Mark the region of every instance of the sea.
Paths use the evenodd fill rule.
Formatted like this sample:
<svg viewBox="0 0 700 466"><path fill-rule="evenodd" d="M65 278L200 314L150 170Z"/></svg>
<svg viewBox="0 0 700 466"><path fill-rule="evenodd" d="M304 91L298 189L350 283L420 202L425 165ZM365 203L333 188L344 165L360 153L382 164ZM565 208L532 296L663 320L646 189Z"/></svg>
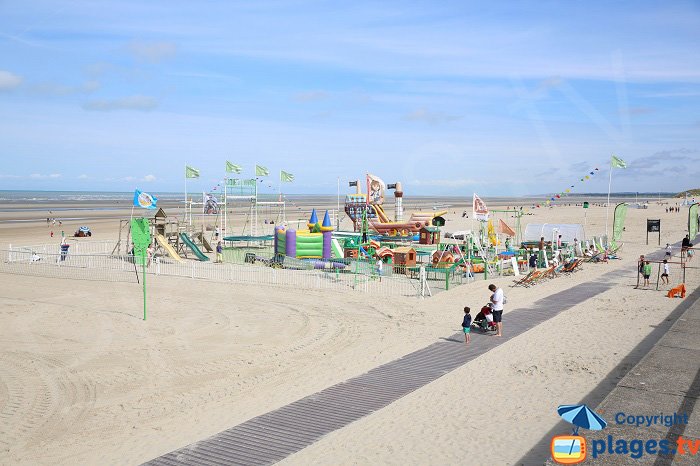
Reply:
<svg viewBox="0 0 700 466"><path fill-rule="evenodd" d="M54 212L69 211L114 211L132 208L134 192L75 191L0 190L0 211L5 213L34 212L38 217L57 216ZM295 194L259 193L258 201L275 201L284 200L288 208L302 210L332 206L339 204L342 210L345 193L340 196L325 194ZM472 194L468 194L461 196L443 196L408 195L403 198L404 209L424 210L428 209L463 208L472 204ZM548 194L515 197L481 196L487 204L505 206L533 206L546 203ZM614 193L611 197L611 202L619 202L635 200L642 202L655 202L659 199L673 197L676 193ZM171 208L184 206L185 192L152 192L158 199L158 207ZM571 195L564 199L558 199L555 204L575 203L587 200L598 203L605 202L606 194L593 193ZM188 196L196 203L202 194L189 192ZM393 205L393 196L389 192L385 203ZM221 194L215 192L211 194L216 198Z"/></svg>

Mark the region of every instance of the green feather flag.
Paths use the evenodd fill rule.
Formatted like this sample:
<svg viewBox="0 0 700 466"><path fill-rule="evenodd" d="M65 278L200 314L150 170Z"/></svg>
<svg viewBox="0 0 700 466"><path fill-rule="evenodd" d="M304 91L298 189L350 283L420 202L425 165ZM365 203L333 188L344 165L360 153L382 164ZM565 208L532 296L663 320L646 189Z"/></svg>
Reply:
<svg viewBox="0 0 700 466"><path fill-rule="evenodd" d="M185 173L186 178L198 178L200 177L200 173L198 169L193 168L189 166L186 166Z"/></svg>
<svg viewBox="0 0 700 466"><path fill-rule="evenodd" d="M255 166L256 176L265 176L269 175L269 170L265 167L257 165Z"/></svg>
<svg viewBox="0 0 700 466"><path fill-rule="evenodd" d="M623 160L613 155L611 159L611 166L614 168L621 168L623 169L627 167L626 162Z"/></svg>
<svg viewBox="0 0 700 466"><path fill-rule="evenodd" d="M242 166L226 161L226 172L229 173L233 173L240 174L242 171Z"/></svg>
<svg viewBox="0 0 700 466"><path fill-rule="evenodd" d="M281 182L293 182L294 178L294 175L285 171L281 170L280 173L280 178Z"/></svg>

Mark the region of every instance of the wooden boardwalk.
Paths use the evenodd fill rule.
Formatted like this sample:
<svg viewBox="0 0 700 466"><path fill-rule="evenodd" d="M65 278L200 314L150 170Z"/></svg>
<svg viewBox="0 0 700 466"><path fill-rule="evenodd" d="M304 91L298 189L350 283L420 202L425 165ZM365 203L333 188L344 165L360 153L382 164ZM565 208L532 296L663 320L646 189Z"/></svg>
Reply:
<svg viewBox="0 0 700 466"><path fill-rule="evenodd" d="M265 465L272 464L314 443L322 437L380 409L528 330L568 309L612 288L614 279L630 271L618 270L603 275L595 281L584 283L539 300L532 307L515 309L504 316L505 337L501 338L473 333L471 344L466 349L460 332L450 337L371 370L366 373L313 394L278 409L259 416L210 437L154 459L145 464L156 466L177 465Z"/></svg>

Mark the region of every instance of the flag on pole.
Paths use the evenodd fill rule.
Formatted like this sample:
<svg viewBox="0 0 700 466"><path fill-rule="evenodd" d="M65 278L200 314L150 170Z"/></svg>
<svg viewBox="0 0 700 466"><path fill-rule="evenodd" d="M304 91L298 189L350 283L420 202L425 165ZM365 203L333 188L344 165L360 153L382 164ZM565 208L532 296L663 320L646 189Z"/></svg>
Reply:
<svg viewBox="0 0 700 466"><path fill-rule="evenodd" d="M148 193L136 189L134 193L134 199L133 206L138 207L149 209L157 209L157 198Z"/></svg>
<svg viewBox="0 0 700 466"><path fill-rule="evenodd" d="M489 211L486 205L479 197L475 192L473 195L473 218L482 221L487 221L489 216Z"/></svg>
<svg viewBox="0 0 700 466"><path fill-rule="evenodd" d="M242 166L226 161L226 172L229 173L233 173L240 174L242 171Z"/></svg>
<svg viewBox="0 0 700 466"><path fill-rule="evenodd" d="M611 166L614 168L620 168L625 169L627 166L625 161L613 155L611 159Z"/></svg>
<svg viewBox="0 0 700 466"><path fill-rule="evenodd" d="M265 167L257 165L255 167L256 176L265 176L269 175L269 170Z"/></svg>
<svg viewBox="0 0 700 466"><path fill-rule="evenodd" d="M186 166L185 173L185 177L188 178L198 178L200 177L200 173L198 169L193 168L189 166Z"/></svg>
<svg viewBox="0 0 700 466"><path fill-rule="evenodd" d="M281 170L280 173L280 178L281 182L293 182L294 178L294 175L285 171Z"/></svg>

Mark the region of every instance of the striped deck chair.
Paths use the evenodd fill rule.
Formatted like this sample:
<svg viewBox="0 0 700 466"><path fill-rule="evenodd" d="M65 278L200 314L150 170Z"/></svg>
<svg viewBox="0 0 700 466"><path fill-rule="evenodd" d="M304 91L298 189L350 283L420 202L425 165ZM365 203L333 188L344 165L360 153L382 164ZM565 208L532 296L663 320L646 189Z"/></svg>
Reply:
<svg viewBox="0 0 700 466"><path fill-rule="evenodd" d="M544 271L538 270L533 273L533 274L531 278L524 286L526 287L530 287L535 285L542 280L542 278Z"/></svg>
<svg viewBox="0 0 700 466"><path fill-rule="evenodd" d="M544 279L554 278L555 277L555 273L556 266L552 265L547 269L543 272L541 278Z"/></svg>
<svg viewBox="0 0 700 466"><path fill-rule="evenodd" d="M581 260L579 259L575 259L575 260L567 264L566 263L563 269L562 268L562 273L566 273L567 274L571 273L578 267L581 262Z"/></svg>
<svg viewBox="0 0 700 466"><path fill-rule="evenodd" d="M536 271L533 270L525 276L519 279L514 281L513 285L511 285L511 287L524 286L528 283Z"/></svg>

